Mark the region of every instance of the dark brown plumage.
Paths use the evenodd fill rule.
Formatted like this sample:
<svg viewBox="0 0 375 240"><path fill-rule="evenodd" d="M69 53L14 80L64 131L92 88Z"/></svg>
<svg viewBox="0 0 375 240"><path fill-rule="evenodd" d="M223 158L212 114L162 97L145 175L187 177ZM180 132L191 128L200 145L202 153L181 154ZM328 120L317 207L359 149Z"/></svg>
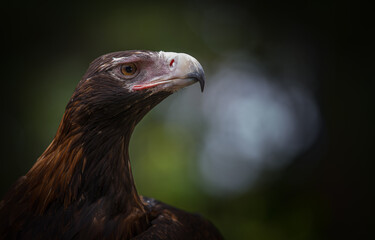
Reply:
<svg viewBox="0 0 375 240"><path fill-rule="evenodd" d="M0 204L0 239L181 239L222 239L221 235L212 224L198 215L194 215L153 200L138 195L133 180L128 151L130 137L136 125L148 111L176 90L199 81L203 91L204 81L203 69L195 59L185 54L144 51L126 51L103 55L92 62L88 70L78 85L66 108L63 118L53 141L26 175L17 181Z"/></svg>

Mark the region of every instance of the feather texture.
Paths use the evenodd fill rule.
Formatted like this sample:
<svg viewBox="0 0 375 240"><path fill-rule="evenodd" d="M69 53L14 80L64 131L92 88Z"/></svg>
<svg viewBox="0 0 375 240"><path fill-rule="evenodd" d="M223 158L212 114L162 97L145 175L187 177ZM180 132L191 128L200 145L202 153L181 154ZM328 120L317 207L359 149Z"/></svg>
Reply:
<svg viewBox="0 0 375 240"><path fill-rule="evenodd" d="M141 70L149 69L153 66L164 65L158 53L146 51L129 51L108 54L98 58L91 65L76 89L68 104L54 139L27 174L17 181L0 204L0 239L168 239L221 239L220 234L209 222L198 216L187 213L151 199L142 198L137 194L132 174L128 150L130 138L135 126L144 116L151 109L173 92L167 91L131 91L127 87L130 83L116 76L117 58L126 58L136 62ZM152 77L153 72L145 70L131 81L144 81Z"/></svg>

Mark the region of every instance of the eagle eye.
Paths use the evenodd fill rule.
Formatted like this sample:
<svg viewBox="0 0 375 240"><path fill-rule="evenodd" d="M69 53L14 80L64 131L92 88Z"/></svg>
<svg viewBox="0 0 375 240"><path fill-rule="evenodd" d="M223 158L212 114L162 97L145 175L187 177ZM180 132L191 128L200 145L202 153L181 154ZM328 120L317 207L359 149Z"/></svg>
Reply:
<svg viewBox="0 0 375 240"><path fill-rule="evenodd" d="M137 73L137 68L135 64L134 63L130 63L128 64L124 64L121 66L121 70L122 74L126 76L126 77L130 77L134 75L135 75L136 71Z"/></svg>

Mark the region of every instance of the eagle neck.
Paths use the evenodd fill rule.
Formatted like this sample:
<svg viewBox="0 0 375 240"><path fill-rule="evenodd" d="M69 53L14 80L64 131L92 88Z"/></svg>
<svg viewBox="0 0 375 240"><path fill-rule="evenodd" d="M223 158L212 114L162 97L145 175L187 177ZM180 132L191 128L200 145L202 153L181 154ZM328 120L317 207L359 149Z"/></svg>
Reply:
<svg viewBox="0 0 375 240"><path fill-rule="evenodd" d="M84 125L74 117L75 111L71 109L67 109L60 124L55 138L27 175L30 182L30 189L36 204L35 208L41 213L58 202L63 202L66 208L73 205L80 206L86 203L105 202L111 203L107 207L108 212L114 215L131 210L140 212L144 212L144 207L136 190L132 173L129 155L129 144L131 136L138 119L131 116L125 116L126 112L109 121L97 122L88 121Z"/></svg>

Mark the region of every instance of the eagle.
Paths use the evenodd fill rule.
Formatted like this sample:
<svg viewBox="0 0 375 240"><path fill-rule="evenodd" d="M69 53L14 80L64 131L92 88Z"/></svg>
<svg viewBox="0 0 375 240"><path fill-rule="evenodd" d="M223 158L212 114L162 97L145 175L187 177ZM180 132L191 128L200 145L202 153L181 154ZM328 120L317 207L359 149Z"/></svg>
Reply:
<svg viewBox="0 0 375 240"><path fill-rule="evenodd" d="M68 103L54 139L28 172L16 181L0 203L0 239L134 239L138 240L163 239L223 239L213 224L198 214L189 213L153 199L141 196L137 192L132 174L129 156L129 142L134 128L149 111L164 99L181 88L199 82L202 92L204 88L205 76L201 65L194 57L183 53L132 50L115 52L103 55L93 61L77 86Z"/></svg>

